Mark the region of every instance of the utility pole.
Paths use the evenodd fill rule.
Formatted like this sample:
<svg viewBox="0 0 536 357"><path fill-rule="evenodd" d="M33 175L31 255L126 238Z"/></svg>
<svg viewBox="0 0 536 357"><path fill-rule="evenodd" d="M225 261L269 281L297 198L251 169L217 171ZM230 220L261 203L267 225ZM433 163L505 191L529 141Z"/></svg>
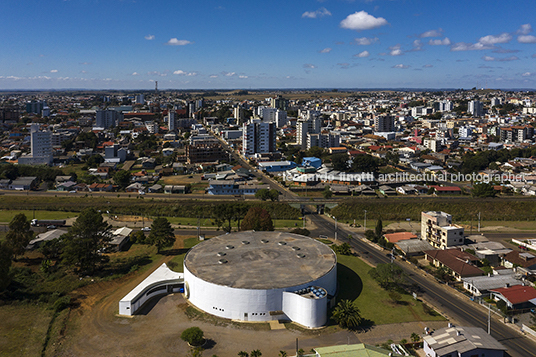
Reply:
<svg viewBox="0 0 536 357"><path fill-rule="evenodd" d="M366 224L367 218L366 213L367 215L367 210L364 210L364 230L366 233Z"/></svg>
<svg viewBox="0 0 536 357"><path fill-rule="evenodd" d="M492 334L491 333L491 313L490 304L488 304L488 335Z"/></svg>
<svg viewBox="0 0 536 357"><path fill-rule="evenodd" d="M481 222L481 212L479 212L478 215L478 231L480 234Z"/></svg>

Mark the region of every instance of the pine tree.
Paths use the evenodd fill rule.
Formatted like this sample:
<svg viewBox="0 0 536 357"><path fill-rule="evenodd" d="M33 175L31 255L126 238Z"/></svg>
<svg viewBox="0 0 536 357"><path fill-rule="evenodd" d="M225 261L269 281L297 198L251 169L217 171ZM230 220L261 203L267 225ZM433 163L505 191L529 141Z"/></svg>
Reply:
<svg viewBox="0 0 536 357"><path fill-rule="evenodd" d="M174 231L171 225L167 219L163 217L159 217L154 220L151 226L151 232L149 235L148 239L151 244L157 247L158 253L160 253L161 249L165 247L170 247L174 245L175 239Z"/></svg>
<svg viewBox="0 0 536 357"><path fill-rule="evenodd" d="M29 243L33 236L33 232L30 228L30 223L22 212L18 214L16 214L9 224L9 230L6 236L6 242L14 255L19 255L24 254L26 247Z"/></svg>

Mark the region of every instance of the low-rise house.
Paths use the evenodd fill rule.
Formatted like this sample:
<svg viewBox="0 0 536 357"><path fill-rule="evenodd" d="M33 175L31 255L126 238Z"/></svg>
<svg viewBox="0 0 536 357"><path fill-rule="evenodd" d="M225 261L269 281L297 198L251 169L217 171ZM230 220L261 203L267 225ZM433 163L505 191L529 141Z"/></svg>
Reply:
<svg viewBox="0 0 536 357"><path fill-rule="evenodd" d="M464 289L465 289L472 293L473 296L481 296L485 294L488 294L491 290L503 287L508 286L522 285L521 277L516 275L513 270L504 270L500 271L494 271L494 274L490 276L478 276L466 278L462 278L463 285Z"/></svg>
<svg viewBox="0 0 536 357"><path fill-rule="evenodd" d="M111 250L116 251L122 251L126 244L129 242L130 238L130 234L134 231L130 228L126 227L123 227L116 230L111 233L111 239L107 244L107 245Z"/></svg>
<svg viewBox="0 0 536 357"><path fill-rule="evenodd" d="M389 242L392 243L396 243L403 240L416 239L418 238L418 236L410 232L395 232L397 233L392 233L384 234L385 239Z"/></svg>
<svg viewBox="0 0 536 357"><path fill-rule="evenodd" d="M410 239L408 240L401 240L393 244L395 247L402 252L405 257L419 257L424 256L424 252L434 249L429 243L420 239Z"/></svg>
<svg viewBox="0 0 536 357"><path fill-rule="evenodd" d="M357 195L371 196L376 195L376 193L374 189L368 185L361 185L354 187L350 190L352 191L354 195L359 196Z"/></svg>
<svg viewBox="0 0 536 357"><path fill-rule="evenodd" d="M461 195L462 191L460 187L454 186L438 186L432 185L429 187L434 189L434 194L437 195Z"/></svg>
<svg viewBox="0 0 536 357"><path fill-rule="evenodd" d="M125 191L128 192L134 192L136 193L141 192L145 192L145 186L142 184L138 182L135 182L126 187Z"/></svg>
<svg viewBox="0 0 536 357"><path fill-rule="evenodd" d="M519 266L525 268L531 269L536 269L536 256L528 252L521 252L514 250L504 256L501 264L507 268L511 268Z"/></svg>
<svg viewBox="0 0 536 357"><path fill-rule="evenodd" d="M112 184L102 183L94 183L90 185L89 184L88 188L90 192L111 192L115 189L114 188Z"/></svg>
<svg viewBox="0 0 536 357"><path fill-rule="evenodd" d="M213 195L254 195L258 190L263 189L270 189L269 185L265 185L249 184L251 185L240 184L234 181L226 180L209 180L209 186L207 189L207 193Z"/></svg>
<svg viewBox="0 0 536 357"><path fill-rule="evenodd" d="M514 286L507 286L502 288L498 288L490 290L493 294L493 299L497 301L502 299L506 304L508 308L514 310L530 308L534 308L536 305L536 289L530 286L520 285L516 285Z"/></svg>
<svg viewBox="0 0 536 357"><path fill-rule="evenodd" d="M45 232L38 235L32 240L31 240L26 248L30 250L39 248L44 242L49 241L56 239L57 239L63 235L69 233L65 230L59 229L54 229Z"/></svg>
<svg viewBox="0 0 536 357"><path fill-rule="evenodd" d="M424 251L425 257L431 264L437 267L446 267L452 272L452 276L460 282L462 278L467 277L480 276L484 275L485 272L470 263L475 263L479 261L479 259L473 255L462 251L458 249L445 249L441 250Z"/></svg>
<svg viewBox="0 0 536 357"><path fill-rule="evenodd" d="M64 181L66 182L58 183L56 185L56 190L59 191L69 191L73 190L73 187L77 185L77 183L72 181Z"/></svg>
<svg viewBox="0 0 536 357"><path fill-rule="evenodd" d="M396 188L396 192L400 194L407 195L415 195L418 193L416 189L414 187L406 185L402 186L400 186Z"/></svg>
<svg viewBox="0 0 536 357"><path fill-rule="evenodd" d="M164 192L164 189L162 185L158 184L155 184L148 188L148 192L151 193L160 193Z"/></svg>
<svg viewBox="0 0 536 357"><path fill-rule="evenodd" d="M387 185L383 185L379 187L378 188L378 189L382 194L387 196L390 195L396 195L397 193L397 191L393 188Z"/></svg>
<svg viewBox="0 0 536 357"><path fill-rule="evenodd" d="M34 189L37 184L37 177L20 177L14 180L13 180L9 186L9 189L14 190L22 191L23 190L29 190Z"/></svg>
<svg viewBox="0 0 536 357"><path fill-rule="evenodd" d="M5 189L9 189L9 187L12 181L9 179L0 179L0 189L5 190Z"/></svg>
<svg viewBox="0 0 536 357"><path fill-rule="evenodd" d="M164 193L169 194L184 194L188 192L188 187L184 185L168 185L164 186Z"/></svg>
<svg viewBox="0 0 536 357"><path fill-rule="evenodd" d="M449 327L436 330L432 333L423 337L423 347L425 355L429 357L472 357L477 356L496 357L500 357L504 356L507 349L491 336L482 329L477 327L455 327L449 324Z"/></svg>
<svg viewBox="0 0 536 357"><path fill-rule="evenodd" d="M316 357L379 357L402 356L398 354L395 354L391 351L386 350L380 347L375 346L361 343L362 344L345 345L341 345L325 347L319 347L313 349L315 353L307 356Z"/></svg>

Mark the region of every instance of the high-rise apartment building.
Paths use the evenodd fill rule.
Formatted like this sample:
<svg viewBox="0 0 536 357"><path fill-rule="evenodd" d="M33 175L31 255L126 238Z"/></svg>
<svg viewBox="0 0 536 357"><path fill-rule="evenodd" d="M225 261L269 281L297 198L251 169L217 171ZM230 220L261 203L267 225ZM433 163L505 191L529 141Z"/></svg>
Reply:
<svg viewBox="0 0 536 357"><path fill-rule="evenodd" d="M468 102L468 113L472 114L475 117L479 117L484 115L483 103L477 100L473 100L473 101Z"/></svg>
<svg viewBox="0 0 536 357"><path fill-rule="evenodd" d="M122 113L115 110L96 110L96 127L98 127L106 129L117 126L118 122L122 121L123 117Z"/></svg>
<svg viewBox="0 0 536 357"><path fill-rule="evenodd" d="M169 131L171 132L176 130L177 128L177 114L175 111L171 110L170 110L168 114L166 119L168 126Z"/></svg>
<svg viewBox="0 0 536 357"><path fill-rule="evenodd" d="M392 132L395 130L394 123L394 117L390 115L379 115L374 118L374 123L375 131L378 132Z"/></svg>
<svg viewBox="0 0 536 357"><path fill-rule="evenodd" d="M52 163L53 158L52 143L52 132L47 130L40 131L40 124L32 124L30 128L30 136L31 144L30 142L31 151L31 155L24 155L20 157L18 163L22 165L23 164L33 165L46 164L48 165Z"/></svg>
<svg viewBox="0 0 536 357"><path fill-rule="evenodd" d="M279 95L276 97L271 99L271 107L274 108L282 110L288 110L289 101L281 96Z"/></svg>
<svg viewBox="0 0 536 357"><path fill-rule="evenodd" d="M307 142L306 149L308 150L312 147L316 146L321 148L340 147L340 135L338 134L326 133L328 134L315 134L307 133Z"/></svg>
<svg viewBox="0 0 536 357"><path fill-rule="evenodd" d="M303 116L297 121L296 140L296 144L302 148L306 148L307 144L307 134L318 134L321 132L322 120L320 116L320 112L316 111L308 111L304 113L299 113Z"/></svg>
<svg viewBox="0 0 536 357"><path fill-rule="evenodd" d="M247 123L243 124L242 149L243 156L250 156L259 153L270 153L276 151L276 130L275 123L271 122L264 122L259 119L254 119Z"/></svg>

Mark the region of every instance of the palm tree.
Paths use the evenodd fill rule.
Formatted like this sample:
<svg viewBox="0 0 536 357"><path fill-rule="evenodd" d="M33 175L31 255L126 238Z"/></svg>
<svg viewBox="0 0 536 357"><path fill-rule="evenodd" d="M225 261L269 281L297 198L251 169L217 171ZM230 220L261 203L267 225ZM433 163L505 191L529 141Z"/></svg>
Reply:
<svg viewBox="0 0 536 357"><path fill-rule="evenodd" d="M416 334L418 333L413 332L411 335L411 339L413 342L417 342L421 339L420 335Z"/></svg>
<svg viewBox="0 0 536 357"><path fill-rule="evenodd" d="M250 356L253 357L261 357L262 355L261 351L257 349L258 350L254 350L250 352Z"/></svg>
<svg viewBox="0 0 536 357"><path fill-rule="evenodd" d="M278 356L281 357L286 357L288 356L286 351L280 350L282 351L280 351Z"/></svg>
<svg viewBox="0 0 536 357"><path fill-rule="evenodd" d="M340 327L345 328L352 329L357 327L361 324L362 320L360 313L360 311L353 301L349 300L341 300L338 304L333 311L332 318L338 323Z"/></svg>
<svg viewBox="0 0 536 357"><path fill-rule="evenodd" d="M244 351L240 351L238 354L239 357L249 357L249 354L248 353Z"/></svg>

